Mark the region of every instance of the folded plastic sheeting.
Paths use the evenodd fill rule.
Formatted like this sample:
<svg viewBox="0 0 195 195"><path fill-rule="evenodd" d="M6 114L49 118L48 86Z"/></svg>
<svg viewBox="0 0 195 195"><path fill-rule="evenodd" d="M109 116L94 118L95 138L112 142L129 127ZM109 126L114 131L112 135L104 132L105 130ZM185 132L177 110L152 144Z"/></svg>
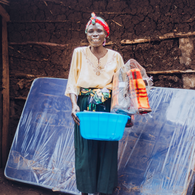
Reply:
<svg viewBox="0 0 195 195"><path fill-rule="evenodd" d="M194 172L195 158L195 91L191 90L164 88L152 88L149 94L149 100L152 112L148 114L135 116L135 122L133 128L126 128L124 135L119 145L118 176L118 186L113 195L139 195L177 195L192 194L195 180ZM80 194L76 187L74 168L74 125L70 114L71 110L71 103L69 98L64 96L67 80L63 79L39 78L34 81L29 94L20 119L9 155L5 170L5 176L10 179L51 189L55 191L60 191L72 194Z"/></svg>

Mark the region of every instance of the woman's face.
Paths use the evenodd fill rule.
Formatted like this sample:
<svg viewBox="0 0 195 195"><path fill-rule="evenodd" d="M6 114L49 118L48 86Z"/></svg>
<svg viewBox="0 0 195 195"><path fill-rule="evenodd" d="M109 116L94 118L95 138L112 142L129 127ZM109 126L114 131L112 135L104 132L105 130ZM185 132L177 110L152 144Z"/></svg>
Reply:
<svg viewBox="0 0 195 195"><path fill-rule="evenodd" d="M88 28L87 35L88 42L89 42L91 46L96 47L102 46L105 38L106 38L106 33L103 27L103 26L98 23L93 24L95 25L91 24Z"/></svg>

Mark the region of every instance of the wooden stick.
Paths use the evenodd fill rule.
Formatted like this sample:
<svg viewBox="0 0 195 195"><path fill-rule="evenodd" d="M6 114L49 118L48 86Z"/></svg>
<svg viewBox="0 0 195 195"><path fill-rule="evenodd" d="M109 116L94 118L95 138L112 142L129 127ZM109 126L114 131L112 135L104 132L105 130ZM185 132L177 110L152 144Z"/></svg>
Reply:
<svg viewBox="0 0 195 195"><path fill-rule="evenodd" d="M28 41L26 42L19 42L21 43L15 42L9 42L9 45L32 45L30 44L35 45L42 45L49 46L62 47L66 47L70 45L68 44L61 44L46 42L38 42L32 41Z"/></svg>
<svg viewBox="0 0 195 195"><path fill-rule="evenodd" d="M24 20L16 21L13 20L8 22L13 23L65 23L70 22L71 24L71 21L69 20L32 20L26 21Z"/></svg>
<svg viewBox="0 0 195 195"><path fill-rule="evenodd" d="M47 46L62 47L66 47L70 45L68 44L61 44L46 42L40 42L28 41L26 42L18 42L20 43L16 42L9 42L9 45L43 45ZM80 45L83 46L87 46L90 44L87 42L81 42ZM107 46L110 45L116 44L111 41L110 41L106 43ZM13 49L12 47L9 48Z"/></svg>
<svg viewBox="0 0 195 195"><path fill-rule="evenodd" d="M31 61L42 62L46 62L49 60L44 58L45 59L31 59L26 56L22 56L18 57L14 55L10 55L8 56L13 57L17 59L22 59ZM16 52L21 53L19 51ZM22 53L22 55L23 55L23 54Z"/></svg>
<svg viewBox="0 0 195 195"><path fill-rule="evenodd" d="M7 5L9 5L9 1L7 0L0 0L0 3Z"/></svg>
<svg viewBox="0 0 195 195"><path fill-rule="evenodd" d="M23 73L15 72L11 71L13 72L10 72L10 76L20 77L31 78L37 78L42 77L46 77L48 76L35 75Z"/></svg>
<svg viewBox="0 0 195 195"><path fill-rule="evenodd" d="M195 16L185 21L187 23L193 22L195 20Z"/></svg>
<svg viewBox="0 0 195 195"><path fill-rule="evenodd" d="M9 118L9 109L10 105L9 88L9 65L8 48L7 29L7 23L5 19L3 17L2 19L2 86L3 90L2 91L3 101L2 103L3 107L2 126L2 162L4 167L5 165L7 160L8 152L8 136Z"/></svg>
<svg viewBox="0 0 195 195"><path fill-rule="evenodd" d="M121 27L124 26L122 25L117 22L113 20L112 20L114 23Z"/></svg>
<svg viewBox="0 0 195 195"><path fill-rule="evenodd" d="M121 41L121 44L127 45L128 44L132 44L145 43L155 41L170 39L177 38L182 38L186 37L195 36L195 32L191 32L185 33L181 32L179 33L168 33L161 36L159 36L155 38L149 38L151 37L147 38L139 39L129 40L125 40L125 39Z"/></svg>
<svg viewBox="0 0 195 195"><path fill-rule="evenodd" d="M18 96L20 97L11 97L11 99L22 100L26 100L28 98L26 97Z"/></svg>
<svg viewBox="0 0 195 195"><path fill-rule="evenodd" d="M48 5L46 2L46 1L43 0L44 3L47 7Z"/></svg>
<svg viewBox="0 0 195 195"><path fill-rule="evenodd" d="M147 71L147 74L157 75L158 74L184 74L195 73L195 70L189 70L191 69L183 71L181 70L173 70L159 71Z"/></svg>

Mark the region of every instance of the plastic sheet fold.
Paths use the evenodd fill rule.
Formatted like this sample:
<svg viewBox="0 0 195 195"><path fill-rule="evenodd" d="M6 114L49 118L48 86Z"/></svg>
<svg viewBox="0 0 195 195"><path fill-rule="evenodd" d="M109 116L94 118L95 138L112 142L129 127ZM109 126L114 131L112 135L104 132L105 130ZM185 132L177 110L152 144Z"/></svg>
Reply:
<svg viewBox="0 0 195 195"><path fill-rule="evenodd" d="M118 166L118 186L113 194L120 195L177 195L192 194L195 180L194 172L195 162L195 91L191 90L164 88L152 88L148 94L152 112L144 115L135 115L134 127L126 128L123 137L119 143ZM74 124L71 115L71 103L69 98L64 95L67 79L43 78L35 79L32 85L21 116L10 151L5 170L5 175L8 179L52 189L54 191L59 191L72 194L80 194L76 187L74 168Z"/></svg>

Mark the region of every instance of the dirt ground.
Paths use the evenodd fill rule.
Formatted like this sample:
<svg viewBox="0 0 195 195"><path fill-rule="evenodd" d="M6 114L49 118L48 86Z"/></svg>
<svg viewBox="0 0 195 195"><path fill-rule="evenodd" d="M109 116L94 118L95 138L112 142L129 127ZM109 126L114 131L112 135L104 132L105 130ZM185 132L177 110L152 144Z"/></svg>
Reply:
<svg viewBox="0 0 195 195"><path fill-rule="evenodd" d="M70 194L59 192L53 192L52 190L43 188L36 186L28 184L21 183L19 182L9 180L5 178L4 173L4 171L1 167L0 170L0 195L70 195ZM192 195L195 195L195 189L193 193Z"/></svg>
<svg viewBox="0 0 195 195"><path fill-rule="evenodd" d="M6 179L3 172L5 171L1 168L0 171L0 195L69 195L65 193L53 192L52 190L43 188L36 186L31 185L17 182Z"/></svg>

